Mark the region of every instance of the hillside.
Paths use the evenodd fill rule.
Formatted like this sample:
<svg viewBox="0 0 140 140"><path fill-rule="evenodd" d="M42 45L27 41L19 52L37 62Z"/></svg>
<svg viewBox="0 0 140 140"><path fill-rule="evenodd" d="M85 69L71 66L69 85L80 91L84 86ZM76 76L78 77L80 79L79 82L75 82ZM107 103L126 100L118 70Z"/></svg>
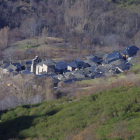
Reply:
<svg viewBox="0 0 140 140"><path fill-rule="evenodd" d="M113 0L111 1L115 3L113 4L117 4L116 5L121 7L132 12L140 14L140 9L139 11L140 7L140 1L138 0Z"/></svg>
<svg viewBox="0 0 140 140"><path fill-rule="evenodd" d="M0 72L0 140L88 140L140 140L140 53L129 61L133 65L130 69L119 74L114 74L89 80L83 80L66 84L61 80L54 89L54 84L50 74L47 78L42 75L37 76L32 73L32 76L21 74L13 73L8 75L2 73L4 68L3 62L6 61L12 66L10 62L31 65L33 57L38 56L43 60L50 59L54 60L55 62L62 61L69 63L73 60L80 59L87 55L106 53L109 54L115 51L121 52L128 46L134 45L140 48L140 0L0 0L0 66L2 66Z"/></svg>
<svg viewBox="0 0 140 140"><path fill-rule="evenodd" d="M34 140L38 138L43 140L47 139L52 140L69 140L67 139L76 140L102 140L100 139L109 140L139 140L140 136L139 132L140 130L139 126L140 116L139 109L140 111L140 88L132 85L123 86L107 91L101 91L97 93L93 94L88 97L83 97L78 101L72 100L68 100L64 98L56 101L52 101L44 102L40 104L28 105L16 107L16 108L6 112L1 115L0 130L0 140L6 140L11 138L18 139L34 139Z"/></svg>
<svg viewBox="0 0 140 140"><path fill-rule="evenodd" d="M11 138L18 139L32 139L34 140L39 139L46 140L46 138L50 140L102 140L140 140L139 130L139 126L140 116L139 112L140 108L140 71L140 67L139 62L133 66L131 70L113 77L105 78L83 81L73 84L76 86L63 87L60 92L64 92L63 89L67 90L68 87L71 91L68 96L62 98L57 100L51 101L46 101L42 103L36 104L19 106L10 110L0 111L0 140L6 140ZM72 95L76 96L70 98ZM76 88L76 91L73 90Z"/></svg>
<svg viewBox="0 0 140 140"><path fill-rule="evenodd" d="M64 0L25 0L16 0L12 1L11 0L7 1L0 1L0 13L2 13L0 16L0 47L1 53L0 57L1 59L5 58L4 52L9 48L13 48L14 44L18 41L30 39L33 37L54 37L61 38L65 40L70 43L64 44L63 42L63 46L68 49L71 48L75 48L79 50L88 50L97 51L99 47L102 50L112 51L120 49L121 50L125 47L131 44L134 44L139 47L140 21L139 13L139 9L140 5L138 0L129 0L125 1L113 0L92 0L94 1L86 0L78 1L68 0L70 1ZM36 55L36 52L32 52L32 54ZM23 60L26 57L22 57Z"/></svg>

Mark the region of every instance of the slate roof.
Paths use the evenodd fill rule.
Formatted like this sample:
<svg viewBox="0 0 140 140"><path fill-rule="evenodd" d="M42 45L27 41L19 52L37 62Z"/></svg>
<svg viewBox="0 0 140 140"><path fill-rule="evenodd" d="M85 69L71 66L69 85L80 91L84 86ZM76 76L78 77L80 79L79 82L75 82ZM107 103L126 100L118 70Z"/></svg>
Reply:
<svg viewBox="0 0 140 140"><path fill-rule="evenodd" d="M86 68L84 69L78 70L80 74L81 73L85 75L92 73L91 72L90 68Z"/></svg>
<svg viewBox="0 0 140 140"><path fill-rule="evenodd" d="M95 66L91 66L93 67L89 67L91 72L91 73L95 72L97 67Z"/></svg>
<svg viewBox="0 0 140 140"><path fill-rule="evenodd" d="M109 64L110 63L117 60L122 59L123 59L122 55L117 51L114 52L110 54L108 54L107 58L106 56L106 60Z"/></svg>
<svg viewBox="0 0 140 140"><path fill-rule="evenodd" d="M26 61L22 61L20 62L21 66L25 66L26 65Z"/></svg>
<svg viewBox="0 0 140 140"><path fill-rule="evenodd" d="M31 74L33 74L31 72L27 70L24 70L20 72L23 74L28 74L26 75Z"/></svg>
<svg viewBox="0 0 140 140"><path fill-rule="evenodd" d="M89 60L93 58L95 56L93 55L88 55L90 56L85 56L86 59Z"/></svg>
<svg viewBox="0 0 140 140"><path fill-rule="evenodd" d="M112 69L112 66L111 65L107 65L103 66L101 65L96 68L96 72L103 73L110 72L108 71Z"/></svg>
<svg viewBox="0 0 140 140"><path fill-rule="evenodd" d="M37 66L43 66L43 63L46 61L43 61L39 63L38 62Z"/></svg>
<svg viewBox="0 0 140 140"><path fill-rule="evenodd" d="M64 84L69 84L73 82L78 81L78 79L76 78L71 78L73 79L68 79L62 82L66 83Z"/></svg>
<svg viewBox="0 0 140 140"><path fill-rule="evenodd" d="M88 60L92 60L91 61L96 63L100 63L102 60L96 56L92 55L84 57Z"/></svg>
<svg viewBox="0 0 140 140"><path fill-rule="evenodd" d="M91 77L92 79L99 78L105 75L101 74L103 73L93 72L91 75Z"/></svg>
<svg viewBox="0 0 140 140"><path fill-rule="evenodd" d="M33 63L31 62L33 61L30 60L26 61L27 66L28 65L31 65Z"/></svg>
<svg viewBox="0 0 140 140"><path fill-rule="evenodd" d="M16 66L18 70L21 70L21 64L19 63L12 63L12 65Z"/></svg>
<svg viewBox="0 0 140 140"><path fill-rule="evenodd" d="M58 79L61 80L65 80L66 78L61 74L57 75L53 76L53 77Z"/></svg>
<svg viewBox="0 0 140 140"><path fill-rule="evenodd" d="M85 77L85 75L79 72L74 73L72 74L76 77L74 78L81 79Z"/></svg>
<svg viewBox="0 0 140 140"><path fill-rule="evenodd" d="M56 65L54 61L49 59L46 60L42 62L44 65L50 66L55 65Z"/></svg>
<svg viewBox="0 0 140 140"><path fill-rule="evenodd" d="M126 61L122 59L121 59L114 61L109 64L116 66L121 65L126 63Z"/></svg>
<svg viewBox="0 0 140 140"><path fill-rule="evenodd" d="M120 72L122 72L129 69L129 66L127 65L120 65L116 67Z"/></svg>
<svg viewBox="0 0 140 140"><path fill-rule="evenodd" d="M57 86L60 81L59 79L55 78L53 78L52 81L55 87Z"/></svg>
<svg viewBox="0 0 140 140"><path fill-rule="evenodd" d="M17 69L17 67L11 64L6 64L2 65L3 70L4 69L7 69L8 72L16 71Z"/></svg>
<svg viewBox="0 0 140 140"><path fill-rule="evenodd" d="M123 51L124 56L125 55L132 56L136 54L139 50L139 48L135 46L128 46L130 47L126 47Z"/></svg>
<svg viewBox="0 0 140 140"><path fill-rule="evenodd" d="M73 72L66 72L65 74L64 72L64 76L68 79L72 79L76 77L71 73Z"/></svg>
<svg viewBox="0 0 140 140"><path fill-rule="evenodd" d="M5 69L8 67L9 67L10 63L6 63L2 65L2 68Z"/></svg>
<svg viewBox="0 0 140 140"><path fill-rule="evenodd" d="M90 60L84 60L84 62L90 66L96 66L98 65L94 62Z"/></svg>
<svg viewBox="0 0 140 140"><path fill-rule="evenodd" d="M124 64L129 67L129 70L133 65L131 63L128 62Z"/></svg>
<svg viewBox="0 0 140 140"><path fill-rule="evenodd" d="M89 66L86 64L86 63L79 59L77 59L68 64L68 66L75 68L85 68Z"/></svg>
<svg viewBox="0 0 140 140"><path fill-rule="evenodd" d="M108 55L107 53L102 53L94 55L96 56L100 59L105 60Z"/></svg>
<svg viewBox="0 0 140 140"><path fill-rule="evenodd" d="M43 64L47 66L54 66L55 64L56 63L52 60L48 59L46 60L45 60L37 64L38 65L43 66Z"/></svg>
<svg viewBox="0 0 140 140"><path fill-rule="evenodd" d="M58 69L62 69L63 70L67 69L67 65L69 65L67 63L63 61L60 61L56 63L56 68Z"/></svg>

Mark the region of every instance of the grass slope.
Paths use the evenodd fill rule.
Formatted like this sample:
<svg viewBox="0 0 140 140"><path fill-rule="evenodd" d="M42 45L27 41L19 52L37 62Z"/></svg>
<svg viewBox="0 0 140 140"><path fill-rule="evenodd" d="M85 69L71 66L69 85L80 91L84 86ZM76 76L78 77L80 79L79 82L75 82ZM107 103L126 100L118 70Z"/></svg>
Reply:
<svg viewBox="0 0 140 140"><path fill-rule="evenodd" d="M137 13L139 14L140 12L140 1L138 0L114 0L113 2L118 6L119 6L132 12Z"/></svg>
<svg viewBox="0 0 140 140"><path fill-rule="evenodd" d="M89 97L85 97L77 101L69 101L64 98L54 101L44 102L40 104L20 106L14 109L10 110L5 113L1 112L0 133L0 140L6 140L10 138L25 139L43 138L48 140L54 140L71 139L75 140L80 139L82 140L90 138L93 139L107 140L111 139L115 140L124 140L122 139L134 140L132 139L139 140L140 138L140 126L139 128L140 122L140 87L136 87L131 85L129 86L123 86L113 89L109 91L102 91L98 93L90 95Z"/></svg>

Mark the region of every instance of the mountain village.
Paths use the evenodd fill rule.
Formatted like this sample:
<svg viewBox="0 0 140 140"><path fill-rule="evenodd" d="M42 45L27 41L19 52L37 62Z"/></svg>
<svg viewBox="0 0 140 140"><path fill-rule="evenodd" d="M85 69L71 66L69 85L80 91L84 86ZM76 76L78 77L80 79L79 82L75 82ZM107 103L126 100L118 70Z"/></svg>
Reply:
<svg viewBox="0 0 140 140"><path fill-rule="evenodd" d="M26 61L22 61L17 63L6 61L7 60L0 61L0 76L3 77L6 75L11 76L9 77L14 77L18 75L23 75L39 77L46 77L48 76L52 78L54 86L57 87L57 84L61 81L62 81L66 84L76 81L78 81L92 79L111 76L125 71L129 69L133 66L132 62L130 60L133 58L135 58L137 53L139 49L135 46L128 46L130 47L126 47L122 53L122 55L120 52L116 51L109 54L104 53L86 56L82 59L84 60L78 59L71 61L73 62L67 63L63 61L55 62L54 61L49 59L45 60L43 60L37 56L32 60Z"/></svg>

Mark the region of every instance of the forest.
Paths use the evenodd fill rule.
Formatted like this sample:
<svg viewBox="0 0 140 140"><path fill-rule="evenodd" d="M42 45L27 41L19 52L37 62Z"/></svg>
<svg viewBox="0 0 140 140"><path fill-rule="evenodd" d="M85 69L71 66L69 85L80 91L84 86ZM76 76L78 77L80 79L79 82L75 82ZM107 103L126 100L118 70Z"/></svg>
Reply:
<svg viewBox="0 0 140 140"><path fill-rule="evenodd" d="M69 42L68 47L73 46L79 49L95 49L96 47L100 47L105 48L106 46L111 48L111 51L117 48L122 48L131 44L134 44L139 47L140 25L140 11L134 10L140 7L140 4L138 0L133 1L129 0L122 1L118 0L106 1L108 0L45 0L14 0L5 1L1 0L0 7L0 13L2 13L0 16L0 42L1 56L1 60L4 56L4 50L8 48L8 47L12 47L15 42L20 40L27 39L34 37L39 37L43 36L56 37L62 38ZM133 9L130 10L129 6L133 6Z"/></svg>

